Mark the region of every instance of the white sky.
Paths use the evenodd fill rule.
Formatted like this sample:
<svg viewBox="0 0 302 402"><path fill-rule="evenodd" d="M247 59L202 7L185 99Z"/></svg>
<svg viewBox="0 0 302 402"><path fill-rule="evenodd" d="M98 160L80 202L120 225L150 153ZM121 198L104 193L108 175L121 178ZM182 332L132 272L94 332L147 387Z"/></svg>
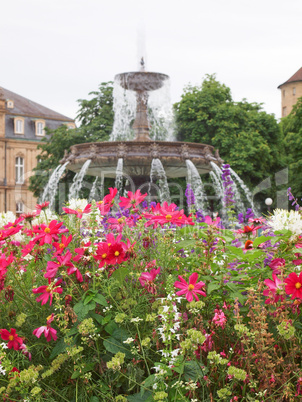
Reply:
<svg viewBox="0 0 302 402"><path fill-rule="evenodd" d="M11 0L2 2L0 9L0 86L17 93L74 119L78 108L77 99L88 98L88 92L97 90L99 83L111 81L117 73L137 70L140 57L145 56L147 70L168 74L171 79L171 98L173 103L179 101L184 87L189 84L200 85L206 74L216 73L217 79L231 88L233 99L239 101L245 98L250 102L264 103L264 110L280 118L281 96L277 86L285 81L302 66L302 0L296 0L181 0Z"/></svg>

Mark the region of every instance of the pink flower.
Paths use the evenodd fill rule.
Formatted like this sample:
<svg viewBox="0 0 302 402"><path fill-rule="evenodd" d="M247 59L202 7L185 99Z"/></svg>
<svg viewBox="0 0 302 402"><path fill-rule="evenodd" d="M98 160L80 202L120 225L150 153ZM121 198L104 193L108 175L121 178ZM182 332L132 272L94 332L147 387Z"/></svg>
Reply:
<svg viewBox="0 0 302 402"><path fill-rule="evenodd" d="M19 350L21 344L22 345L23 344L23 340L22 338L18 336L15 329L11 328L10 333L8 330L4 329L0 329L0 335L3 340L8 341L7 347L10 349Z"/></svg>
<svg viewBox="0 0 302 402"><path fill-rule="evenodd" d="M193 301L193 295L198 302L199 299L197 295L197 294L201 294L202 296L206 296L205 292L201 290L205 285L205 283L201 281L197 283L198 275L197 273L193 273L189 278L189 283L188 283L180 276L178 276L179 280L174 283L174 287L181 289L181 290L175 293L178 295L186 295L186 299L190 302Z"/></svg>
<svg viewBox="0 0 302 402"><path fill-rule="evenodd" d="M147 289L148 292L154 294L156 293L156 287L153 281L160 272L160 268L156 269L151 269L151 271L149 272L143 272L139 278L139 281L142 286Z"/></svg>
<svg viewBox="0 0 302 402"><path fill-rule="evenodd" d="M83 210L79 208L76 210L75 210L68 208L64 207L62 208L65 213L68 214L75 214L77 218L81 219L83 215L83 214L87 214L91 212L91 204L87 204Z"/></svg>
<svg viewBox="0 0 302 402"><path fill-rule="evenodd" d="M221 309L215 309L215 314L212 320L212 321L214 324L223 328L225 328L225 325L227 321L227 319L224 313Z"/></svg>
<svg viewBox="0 0 302 402"><path fill-rule="evenodd" d="M57 257L57 262L52 261L48 261L47 264L46 272L44 275L45 278L54 278L57 274L58 269L64 267L69 268L73 268L74 266L72 262L71 261L72 256L70 251L68 249L66 253L66 254L61 256L61 255ZM68 273L68 269L67 272L69 276L70 274Z"/></svg>
<svg viewBox="0 0 302 402"><path fill-rule="evenodd" d="M41 224L40 227L37 225L33 228L33 232L38 234L37 235L34 239L34 241L36 241L40 240L40 245L44 245L45 243L50 244L52 243L53 239L56 241L58 240L58 234L63 233L68 231L68 229L60 229L60 228L63 224L63 222L59 222L56 220L52 220L49 224L48 226L44 224Z"/></svg>
<svg viewBox="0 0 302 402"><path fill-rule="evenodd" d="M291 300L292 299L298 298L302 299L302 273L301 271L298 278L297 274L294 272L290 274L289 275L284 281L286 284L285 288L285 292L289 295L292 294Z"/></svg>
<svg viewBox="0 0 302 402"><path fill-rule="evenodd" d="M53 255L58 255L62 253L72 240L72 235L69 235L69 237L62 235L61 241L59 242L54 242L53 245L56 249L57 250L55 254Z"/></svg>
<svg viewBox="0 0 302 402"><path fill-rule="evenodd" d="M264 280L265 285L270 289L266 289L263 291L263 295L266 296L274 297L274 300L268 299L264 302L267 304L273 303L277 303L279 300L282 301L284 300L284 297L278 293L284 288L284 283L274 274L272 274L273 280L268 279Z"/></svg>
<svg viewBox="0 0 302 402"><path fill-rule="evenodd" d="M47 342L49 342L53 339L54 341L57 340L57 331L51 327L51 323L54 319L54 314L52 313L47 319L47 324L46 326L42 326L38 328L37 328L33 331L33 335L37 336L39 339L43 332L46 338Z"/></svg>
<svg viewBox="0 0 302 402"><path fill-rule="evenodd" d="M135 193L133 193L130 191L128 191L128 197L120 197L120 199L119 206L122 208L128 208L135 207L141 203L144 200L147 195L147 193L146 193L142 195L139 189Z"/></svg>
<svg viewBox="0 0 302 402"><path fill-rule="evenodd" d="M50 305L52 304L53 294L53 293L57 293L61 294L64 290L62 288L57 286L62 282L62 279L58 280L57 282L53 282L52 283L50 279L48 279L48 286L41 286L37 288L32 289L33 294L43 293L35 300L38 302L42 301L41 305L43 305L47 303L50 298Z"/></svg>
<svg viewBox="0 0 302 402"><path fill-rule="evenodd" d="M213 221L209 215L207 215L206 217L205 215L205 219L204 222L209 225L212 226L218 227L221 219L222 218L218 217L214 220Z"/></svg>
<svg viewBox="0 0 302 402"><path fill-rule="evenodd" d="M285 259L281 258L277 258L273 259L269 265L269 266L272 270L274 275L279 275L281 272L279 268L280 267L284 267L286 262Z"/></svg>

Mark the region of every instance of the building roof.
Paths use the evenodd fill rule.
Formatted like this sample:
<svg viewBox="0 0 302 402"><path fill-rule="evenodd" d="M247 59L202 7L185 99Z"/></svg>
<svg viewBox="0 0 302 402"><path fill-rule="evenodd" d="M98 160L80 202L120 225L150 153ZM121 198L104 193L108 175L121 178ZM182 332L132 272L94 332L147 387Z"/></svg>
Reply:
<svg viewBox="0 0 302 402"><path fill-rule="evenodd" d="M65 122L74 122L74 120L39 104L17 94L2 87L0 87L0 98L7 100L14 100L14 107L11 109L7 108L7 114L22 116L27 116L46 119L57 120Z"/></svg>
<svg viewBox="0 0 302 402"><path fill-rule="evenodd" d="M279 88L284 85L289 83L294 82L302 81L302 66L295 74L282 84L281 84L277 87Z"/></svg>

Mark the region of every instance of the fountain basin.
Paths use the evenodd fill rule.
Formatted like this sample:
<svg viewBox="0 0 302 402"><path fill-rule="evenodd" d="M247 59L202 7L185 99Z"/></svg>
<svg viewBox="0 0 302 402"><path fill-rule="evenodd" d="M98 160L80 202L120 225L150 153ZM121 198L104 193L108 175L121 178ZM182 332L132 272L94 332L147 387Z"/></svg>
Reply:
<svg viewBox="0 0 302 402"><path fill-rule="evenodd" d="M147 91L147 92L151 91L156 90L162 87L165 81L169 79L169 76L165 74L153 72L140 71L138 72L130 72L118 74L115 76L115 80L126 90L132 90L138 92L143 91Z"/></svg>
<svg viewBox="0 0 302 402"><path fill-rule="evenodd" d="M191 160L200 174L205 174L212 170L211 161L220 166L223 162L219 155L218 150L215 151L213 147L208 145L195 143L156 141L122 141L118 142L103 142L79 144L72 146L69 154L66 153L64 157L60 162L61 164L69 162L68 169L77 173L80 171L86 160L92 160L86 173L93 176L116 177L116 168L118 159L123 157L123 172L132 178L146 176L150 176L151 165L153 159L160 159L168 178L186 177L187 173L186 160Z"/></svg>

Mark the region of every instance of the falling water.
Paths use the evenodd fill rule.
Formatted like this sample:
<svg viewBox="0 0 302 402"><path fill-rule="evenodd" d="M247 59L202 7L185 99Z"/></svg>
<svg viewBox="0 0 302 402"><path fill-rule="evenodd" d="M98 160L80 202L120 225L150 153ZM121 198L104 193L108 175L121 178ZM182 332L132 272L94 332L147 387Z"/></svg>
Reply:
<svg viewBox="0 0 302 402"><path fill-rule="evenodd" d="M99 178L100 177L96 177L96 178L93 183L89 196L89 198L88 199L90 203L93 200L97 200L99 199L98 194L98 190L97 185Z"/></svg>
<svg viewBox="0 0 302 402"><path fill-rule="evenodd" d="M122 192L123 186L123 158L119 158L118 161L116 171L115 187L117 188L118 192L118 196L120 196Z"/></svg>
<svg viewBox="0 0 302 402"><path fill-rule="evenodd" d="M153 140L170 141L175 141L174 130L174 126L175 124L173 111L172 104L170 96L170 79L164 81L163 85L160 89L153 91L149 92L148 105L148 119L150 123L151 128L150 132L150 136Z"/></svg>
<svg viewBox="0 0 302 402"><path fill-rule="evenodd" d="M49 208L52 209L54 208L55 195L56 195L58 184L61 177L65 170L65 169L69 162L67 162L63 165L58 165L52 174L49 180L47 185L44 190L43 194L41 198L41 202L49 201Z"/></svg>
<svg viewBox="0 0 302 402"><path fill-rule="evenodd" d="M161 203L165 201L169 203L171 203L170 193L166 175L162 163L159 159L156 158L152 160L150 175L150 189L155 180L158 180L159 194L160 201Z"/></svg>
<svg viewBox="0 0 302 402"><path fill-rule="evenodd" d="M73 199L77 199L79 196L79 192L82 186L83 179L89 166L91 162L91 161L89 158L83 165L80 171L75 176L72 184L69 191L69 200Z"/></svg>
<svg viewBox="0 0 302 402"><path fill-rule="evenodd" d="M237 180L247 199L250 204L253 211L256 216L259 214L253 202L253 197L250 191L238 174L231 168L230 169L231 175L233 179Z"/></svg>
<svg viewBox="0 0 302 402"><path fill-rule="evenodd" d="M208 211L207 198L206 194L204 190L204 186L199 173L197 169L193 163L188 159L186 160L187 170L187 182L191 187L193 191L195 198L196 206L198 210L202 210L205 213L209 212Z"/></svg>
<svg viewBox="0 0 302 402"><path fill-rule="evenodd" d="M120 140L127 141L134 139L134 133L131 128L131 124L135 117L136 111L136 97L135 92L123 89L119 82L117 78L114 83L113 92L113 100L114 122L112 132L110 136L110 141L116 141Z"/></svg>

